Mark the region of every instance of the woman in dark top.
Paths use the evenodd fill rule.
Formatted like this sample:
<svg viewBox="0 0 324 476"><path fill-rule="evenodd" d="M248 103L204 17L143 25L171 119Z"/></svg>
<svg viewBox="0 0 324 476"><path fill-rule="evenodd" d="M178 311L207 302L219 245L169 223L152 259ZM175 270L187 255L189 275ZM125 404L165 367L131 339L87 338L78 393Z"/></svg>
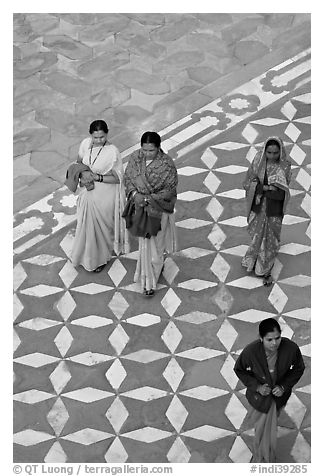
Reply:
<svg viewBox="0 0 324 476"><path fill-rule="evenodd" d="M248 272L254 271L257 276L262 276L264 285L272 284L271 271L280 246L280 236L283 218L289 195L289 185L291 174L291 163L287 160L285 149L282 140L277 137L270 137L266 141L261 151L257 154L248 170L243 186L246 191L247 207L248 232L252 240L251 244L242 260L242 266L246 267Z"/></svg>
<svg viewBox="0 0 324 476"><path fill-rule="evenodd" d="M246 397L250 405L248 419L255 429L253 456L252 462L275 462L276 457L277 419L280 411L287 402L292 392L292 387L300 380L305 368L302 356L297 344L288 339L281 336L281 329L276 319L270 318L262 321L259 325L259 339L245 347L236 362L234 369L237 376L247 388Z"/></svg>

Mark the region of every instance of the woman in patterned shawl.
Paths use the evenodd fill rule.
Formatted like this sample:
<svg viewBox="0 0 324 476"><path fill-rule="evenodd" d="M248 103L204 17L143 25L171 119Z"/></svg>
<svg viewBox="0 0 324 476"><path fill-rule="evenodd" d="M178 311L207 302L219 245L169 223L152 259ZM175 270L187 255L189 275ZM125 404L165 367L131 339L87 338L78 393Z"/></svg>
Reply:
<svg viewBox="0 0 324 476"><path fill-rule="evenodd" d="M242 266L247 268L248 272L254 271L257 276L262 276L264 285L272 285L271 271L280 246L280 236L283 218L289 196L289 185L291 174L291 163L287 160L285 149L282 140L277 137L268 137L261 151L257 154L247 172L242 188L246 189L248 232L252 240L251 244L242 260Z"/></svg>
<svg viewBox="0 0 324 476"><path fill-rule="evenodd" d="M160 149L161 139L157 133L148 131L141 136L141 149L136 151L131 155L125 171L124 180L127 199L133 201L135 205L135 210L140 210L141 206L146 211L148 216L153 217L155 225L155 231L151 229L149 234L143 236L137 234L139 241L139 252L134 281L140 283L142 292L146 296L152 296L157 286L157 282L164 265L164 255L166 251L170 253L176 251L176 237L175 222L173 213L177 195L176 189L178 181L177 171L172 159Z"/></svg>

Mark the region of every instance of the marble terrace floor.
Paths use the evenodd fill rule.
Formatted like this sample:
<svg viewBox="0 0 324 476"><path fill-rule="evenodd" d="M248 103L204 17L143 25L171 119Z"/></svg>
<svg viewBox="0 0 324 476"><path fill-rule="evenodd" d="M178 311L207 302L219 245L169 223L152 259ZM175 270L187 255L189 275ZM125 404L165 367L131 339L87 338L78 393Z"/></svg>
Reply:
<svg viewBox="0 0 324 476"><path fill-rule="evenodd" d="M130 254L113 258L99 275L73 268L69 260L75 227L76 198L64 186L15 214L14 233L14 462L190 462L250 462L253 432L246 424L247 406L243 388L233 371L235 360L244 346L256 337L258 322L267 317L277 317L285 335L299 344L307 368L280 417L279 432L279 462L310 462L310 80L310 51L306 50L265 72L160 131L163 141L162 145L174 158L180 176L176 217L179 251L167 259L157 294L150 300L144 300L133 280L136 255L135 241ZM267 289L259 279L247 275L239 263L248 245L242 179L258 148L269 135L281 135L293 165L290 201L282 230L282 245L274 268L275 284ZM135 146L123 152L125 160Z"/></svg>

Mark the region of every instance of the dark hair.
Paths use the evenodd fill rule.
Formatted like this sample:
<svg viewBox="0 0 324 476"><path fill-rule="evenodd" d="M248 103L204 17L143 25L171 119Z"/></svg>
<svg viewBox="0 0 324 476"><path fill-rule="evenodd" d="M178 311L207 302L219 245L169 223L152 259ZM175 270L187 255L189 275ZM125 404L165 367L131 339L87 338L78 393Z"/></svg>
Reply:
<svg viewBox="0 0 324 476"><path fill-rule="evenodd" d="M279 141L275 139L271 139L267 141L266 145L265 150L269 147L267 146L276 145L279 149L279 150L281 149L281 145Z"/></svg>
<svg viewBox="0 0 324 476"><path fill-rule="evenodd" d="M148 131L144 133L141 138L141 146L145 143L150 143L154 144L157 148L160 148L161 142L161 138L159 134L155 132L149 131Z"/></svg>
<svg viewBox="0 0 324 476"><path fill-rule="evenodd" d="M261 338L265 337L266 334L270 332L272 332L276 329L281 335L281 329L279 324L276 319L272 318L268 318L260 322L259 327L259 334Z"/></svg>
<svg viewBox="0 0 324 476"><path fill-rule="evenodd" d="M107 134L108 132L108 128L107 123L103 120L96 120L92 122L89 127L89 133L91 134L94 132L98 131L102 131Z"/></svg>

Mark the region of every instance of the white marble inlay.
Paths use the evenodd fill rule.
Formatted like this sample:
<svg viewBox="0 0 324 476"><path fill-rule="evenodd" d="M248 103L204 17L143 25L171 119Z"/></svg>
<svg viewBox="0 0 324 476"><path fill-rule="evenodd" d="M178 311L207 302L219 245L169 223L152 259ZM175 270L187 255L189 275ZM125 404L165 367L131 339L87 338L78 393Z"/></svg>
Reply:
<svg viewBox="0 0 324 476"><path fill-rule="evenodd" d="M231 422L236 429L240 429L241 426L244 420L247 413L247 411L243 404L240 401L235 394L233 394L230 399L229 403L227 405L225 410L225 414L227 417Z"/></svg>
<svg viewBox="0 0 324 476"><path fill-rule="evenodd" d="M93 429L89 428L86 428L65 436L61 436L62 439L66 440L83 445L90 445L109 438L113 436L112 434Z"/></svg>
<svg viewBox="0 0 324 476"><path fill-rule="evenodd" d="M300 102L302 102L306 104L311 104L311 93L307 93L297 96L294 97L294 100L296 100Z"/></svg>
<svg viewBox="0 0 324 476"><path fill-rule="evenodd" d="M311 251L311 247L307 245L305 245L298 243L287 243L289 244L282 245L280 248L280 253L283 253L295 256L304 253Z"/></svg>
<svg viewBox="0 0 324 476"><path fill-rule="evenodd" d="M41 229L44 223L42 218L40 217L32 216L28 218L25 218L23 222L15 227L14 226L13 233L13 241L16 241L20 239L33 231Z"/></svg>
<svg viewBox="0 0 324 476"><path fill-rule="evenodd" d="M173 316L177 309L181 303L181 301L177 295L173 290L174 289L170 288L169 289L161 301L161 304L169 315L169 316Z"/></svg>
<svg viewBox="0 0 324 476"><path fill-rule="evenodd" d="M211 314L199 311L194 311L192 312L182 316L177 316L175 319L197 325L202 324L208 322L212 320L217 320L217 316L215 314Z"/></svg>
<svg viewBox="0 0 324 476"><path fill-rule="evenodd" d="M181 434L184 436L204 441L209 442L234 434L232 433L234 432L219 428L208 425L204 425L185 432Z"/></svg>
<svg viewBox="0 0 324 476"><path fill-rule="evenodd" d="M135 325L142 327L147 327L158 323L161 322L161 318L158 316L151 314L145 313L126 319L125 321L130 324Z"/></svg>
<svg viewBox="0 0 324 476"><path fill-rule="evenodd" d="M255 289L259 287L263 286L263 284L262 279L252 276L247 276L240 278L226 284L230 286L239 287L245 289Z"/></svg>
<svg viewBox="0 0 324 476"><path fill-rule="evenodd" d="M163 376L170 386L174 392L178 389L180 383L183 378L184 374L184 372L180 366L176 359L172 358L168 364L166 368L163 373Z"/></svg>
<svg viewBox="0 0 324 476"><path fill-rule="evenodd" d="M72 252L74 240L74 233L71 229L65 236L62 241L61 240L60 246L68 258L70 258Z"/></svg>
<svg viewBox="0 0 324 476"><path fill-rule="evenodd" d="M71 374L67 365L65 361L61 361L55 369L50 375L49 378L57 394L60 394L61 392L65 387L71 378Z"/></svg>
<svg viewBox="0 0 324 476"><path fill-rule="evenodd" d="M299 428L300 428L307 410L305 406L296 395L293 391L285 407L286 412L293 421L298 429Z"/></svg>
<svg viewBox="0 0 324 476"><path fill-rule="evenodd" d="M245 255L248 248L248 245L241 245L230 248L221 250L221 253L224 253L232 255L237 256L243 257Z"/></svg>
<svg viewBox="0 0 324 476"><path fill-rule="evenodd" d="M58 287L45 285L44 284L40 284L29 288L21 290L20 289L20 293L32 296L38 297L42 297L58 293L62 291L63 291L63 289Z"/></svg>
<svg viewBox="0 0 324 476"><path fill-rule="evenodd" d="M152 443L167 438L172 435L172 433L155 428L151 427L147 427L139 429L126 433L125 433L121 436L128 438L139 441L147 443Z"/></svg>
<svg viewBox="0 0 324 476"><path fill-rule="evenodd" d="M210 221L202 220L191 218L176 222L176 226L183 228L190 229L194 229L198 228L212 224L212 222Z"/></svg>
<svg viewBox="0 0 324 476"><path fill-rule="evenodd" d="M183 391L180 392L181 395L192 398L204 401L207 401L224 395L228 393L228 391L221 389L208 386L204 385L201 386L193 388Z"/></svg>
<svg viewBox="0 0 324 476"><path fill-rule="evenodd" d="M161 338L172 353L174 353L179 344L182 339L182 335L175 324L173 322L169 322L162 335Z"/></svg>
<svg viewBox="0 0 324 476"><path fill-rule="evenodd" d="M59 359L55 357L45 354L37 352L29 354L28 354L18 358L13 359L17 363L18 363L36 368L38 368L58 361Z"/></svg>
<svg viewBox="0 0 324 476"><path fill-rule="evenodd" d="M178 353L177 356L180 357L190 359L198 361L202 361L210 359L218 356L224 354L224 352L218 350L202 347L197 347Z"/></svg>
<svg viewBox="0 0 324 476"><path fill-rule="evenodd" d="M67 291L62 297L56 305L57 309L65 321L67 321L67 320L73 312L76 307L76 304L74 300L69 291Z"/></svg>
<svg viewBox="0 0 324 476"><path fill-rule="evenodd" d="M119 320L120 319L128 308L129 306L128 302L125 299L121 293L117 292L116 292L108 305L109 307L116 316Z"/></svg>
<svg viewBox="0 0 324 476"><path fill-rule="evenodd" d="M301 165L303 162L306 156L306 153L296 144L294 144L289 154L292 159L299 165Z"/></svg>
<svg viewBox="0 0 324 476"><path fill-rule="evenodd" d="M56 464L61 463L66 463L67 459L67 456L62 447L58 441L56 441L45 456L44 461L46 463L52 463Z"/></svg>
<svg viewBox="0 0 324 476"><path fill-rule="evenodd" d="M251 459L252 454L251 452L244 441L241 436L237 436L231 449L229 453L229 456L234 463L249 463Z"/></svg>
<svg viewBox="0 0 324 476"><path fill-rule="evenodd" d="M15 292L24 281L26 279L27 275L21 263L19 263L14 267L13 272L13 288Z"/></svg>
<svg viewBox="0 0 324 476"><path fill-rule="evenodd" d="M129 391L125 392L121 394L123 397L127 397L130 398L147 402L150 401L154 400L167 396L168 394L167 392L159 389L147 386L145 386Z"/></svg>
<svg viewBox="0 0 324 476"><path fill-rule="evenodd" d="M229 141L231 142L225 142L221 144L216 144L212 147L223 150L229 150L229 151L233 150L237 150L248 146L244 143L233 142Z"/></svg>
<svg viewBox="0 0 324 476"><path fill-rule="evenodd" d="M204 198L209 197L209 194L199 192L191 191L187 191L179 194L177 198L179 199L177 200L187 201L189 202L198 200Z"/></svg>
<svg viewBox="0 0 324 476"><path fill-rule="evenodd" d="M49 434L44 432L32 430L33 429L28 429L14 434L13 437L13 442L20 445L25 446L30 446L38 444L55 438L55 436Z"/></svg>
<svg viewBox="0 0 324 476"><path fill-rule="evenodd" d="M311 357L311 344L306 344L308 345L300 346L300 348L302 355L306 356L307 357Z"/></svg>
<svg viewBox="0 0 324 476"><path fill-rule="evenodd" d="M302 287L310 286L311 284L311 278L310 276L302 275L297 275L292 277L281 280L280 279L280 283L282 283L293 286Z"/></svg>
<svg viewBox="0 0 324 476"><path fill-rule="evenodd" d="M291 451L291 454L296 462L299 463L309 463L311 459L311 450L309 445L300 432L299 432L296 438L295 442Z"/></svg>
<svg viewBox="0 0 324 476"><path fill-rule="evenodd" d="M219 223L223 225L227 225L231 226L238 227L242 228L247 226L247 220L245 216L237 216L226 220L220 221Z"/></svg>
<svg viewBox="0 0 324 476"><path fill-rule="evenodd" d="M108 272L108 274L112 280L115 286L118 286L124 277L127 273L127 271L120 261L121 260L115 259Z"/></svg>
<svg viewBox="0 0 324 476"><path fill-rule="evenodd" d="M247 159L249 163L252 163L253 160L258 151L256 148L257 147L251 146L248 151L246 155L246 159Z"/></svg>
<svg viewBox="0 0 324 476"><path fill-rule="evenodd" d="M289 214L284 216L283 221L282 223L285 225L292 225L307 221L310 219L308 218L301 217L290 215Z"/></svg>
<svg viewBox="0 0 324 476"><path fill-rule="evenodd" d="M20 314L24 307L19 299L15 293L13 296L13 317L15 321Z"/></svg>
<svg viewBox="0 0 324 476"><path fill-rule="evenodd" d="M64 260L65 258L50 255L46 254L43 254L35 256L23 260L21 261L25 262L40 266L47 266L52 264L56 262Z"/></svg>
<svg viewBox="0 0 324 476"><path fill-rule="evenodd" d="M196 279L192 279L178 284L178 287L181 288L190 290L195 291L200 291L208 288L217 286L217 282L203 281L205 280Z"/></svg>
<svg viewBox="0 0 324 476"><path fill-rule="evenodd" d="M70 324L71 324L83 327L94 329L112 324L113 324L114 321L112 319L95 315L91 315L76 319L70 322Z"/></svg>
<svg viewBox="0 0 324 476"><path fill-rule="evenodd" d="M190 460L191 454L185 445L180 437L177 437L174 443L167 454L167 458L170 463L186 463Z"/></svg>
<svg viewBox="0 0 324 476"><path fill-rule="evenodd" d="M186 420L189 413L186 409L183 404L175 394L165 414L170 422L179 434Z"/></svg>
<svg viewBox="0 0 324 476"><path fill-rule="evenodd" d="M53 429L57 437L60 435L65 425L69 418L69 414L61 398L58 398L55 402L52 408L48 414L47 415L47 419L49 423Z"/></svg>
<svg viewBox="0 0 324 476"><path fill-rule="evenodd" d="M90 352L92 351L88 351L68 358L68 360L84 365L91 366L96 365L100 363L112 360L114 357L105 354Z"/></svg>
<svg viewBox="0 0 324 476"><path fill-rule="evenodd" d="M287 117L289 121L291 121L295 115L297 111L297 110L290 101L287 101L281 109L282 114Z"/></svg>
<svg viewBox="0 0 324 476"><path fill-rule="evenodd" d="M116 397L113 402L111 406L107 409L106 416L113 428L114 428L115 432L119 433L121 428L127 419L129 415L129 413L119 397Z"/></svg>
<svg viewBox="0 0 324 476"><path fill-rule="evenodd" d="M62 357L64 357L65 356L73 341L73 337L68 329L64 326L59 332L55 338L54 341Z"/></svg>
<svg viewBox="0 0 324 476"><path fill-rule="evenodd" d="M179 269L175 262L174 262L172 258L168 257L165 259L163 271L162 273L164 277L169 284L171 285L179 271Z"/></svg>
<svg viewBox="0 0 324 476"><path fill-rule="evenodd" d="M306 193L304 198L300 206L308 215L309 216L311 216L311 199L310 195Z"/></svg>
<svg viewBox="0 0 324 476"><path fill-rule="evenodd" d="M114 289L113 287L96 283L90 283L85 285L84 285L73 288L72 290L81 293L88 294L92 295L101 293Z"/></svg>
<svg viewBox="0 0 324 476"><path fill-rule="evenodd" d="M127 373L119 359L116 359L107 371L105 375L110 384L114 389L118 389L126 377Z"/></svg>
<svg viewBox="0 0 324 476"><path fill-rule="evenodd" d="M220 181L212 172L209 172L209 173L203 182L208 189L209 189L212 194L214 194L218 188L221 182Z"/></svg>
<svg viewBox="0 0 324 476"><path fill-rule="evenodd" d="M242 199L245 197L245 191L242 189L232 189L234 190L224 191L226 192L217 193L216 195L221 197L235 199L237 200Z"/></svg>
<svg viewBox="0 0 324 476"><path fill-rule="evenodd" d="M90 387L86 387L81 389L76 390L66 393L62 394L62 396L71 399L88 403L104 399L113 396L114 394L110 392Z"/></svg>
<svg viewBox="0 0 324 476"><path fill-rule="evenodd" d="M118 355L123 351L129 340L129 337L121 325L118 325L109 337L109 341L116 351Z"/></svg>
<svg viewBox="0 0 324 476"><path fill-rule="evenodd" d="M305 232L309 239L311 239L311 224L310 222L307 228L306 232Z"/></svg>
<svg viewBox="0 0 324 476"><path fill-rule="evenodd" d="M160 359L169 356L169 354L164 353L147 349L142 349L136 352L123 356L124 359L126 359L142 363L149 363Z"/></svg>
<svg viewBox="0 0 324 476"><path fill-rule="evenodd" d="M234 328L229 322L226 318L217 333L217 336L227 350L230 351L234 343L237 338L238 334Z"/></svg>
<svg viewBox="0 0 324 476"><path fill-rule="evenodd" d="M285 337L289 339L292 339L294 332L284 319L280 316L278 321L282 331L281 334L284 338Z"/></svg>
<svg viewBox="0 0 324 476"><path fill-rule="evenodd" d="M63 282L68 289L78 275L78 273L70 261L67 261L59 273L59 275Z"/></svg>
<svg viewBox="0 0 324 476"><path fill-rule="evenodd" d="M244 166L233 165L229 165L227 166L226 166L219 168L216 169L217 172L220 172L232 175L246 172L248 168Z"/></svg>
<svg viewBox="0 0 324 476"><path fill-rule="evenodd" d="M226 237L225 233L222 230L217 224L215 224L211 232L208 236L208 238L209 240L216 249L219 250L223 242L225 241Z"/></svg>
<svg viewBox="0 0 324 476"><path fill-rule="evenodd" d="M223 257L219 254L217 254L210 268L212 272L216 275L221 282L225 282L227 276L230 270L230 266L229 265Z"/></svg>
<svg viewBox="0 0 324 476"><path fill-rule="evenodd" d="M235 363L233 357L229 354L226 359L222 367L220 372L233 391L237 385L238 379L236 375L233 370Z"/></svg>
<svg viewBox="0 0 324 476"><path fill-rule="evenodd" d="M285 312L284 315L290 317L302 320L309 321L311 318L311 308L307 307L306 308L298 309L293 311Z"/></svg>
<svg viewBox="0 0 324 476"><path fill-rule="evenodd" d="M14 328L13 330L13 353L15 352L21 343L21 341L16 331L15 330Z"/></svg>
<svg viewBox="0 0 324 476"><path fill-rule="evenodd" d="M196 247L192 247L185 249L175 253L175 255L182 256L186 258L195 259L214 253L214 251L210 250L208 250Z"/></svg>
<svg viewBox="0 0 324 476"><path fill-rule="evenodd" d="M199 174L203 172L206 172L206 169L196 167L186 166L187 167L182 167L178 169L178 175L186 176L190 176Z"/></svg>
<svg viewBox="0 0 324 476"><path fill-rule="evenodd" d="M311 386L310 384L303 387L300 387L295 389L296 392L300 392L308 394L311 394Z"/></svg>
<svg viewBox="0 0 324 476"><path fill-rule="evenodd" d="M259 134L256 129L252 127L250 123L248 123L243 130L241 134L250 144L254 143L256 138Z"/></svg>
<svg viewBox="0 0 324 476"><path fill-rule="evenodd" d="M23 403L32 404L47 400L54 397L55 395L42 391L36 389L32 389L27 391L16 394L13 395L13 399L16 401L22 402Z"/></svg>
<svg viewBox="0 0 324 476"><path fill-rule="evenodd" d="M294 124L290 123L284 131L287 136L295 142L296 142L301 132Z"/></svg>
<svg viewBox="0 0 324 476"><path fill-rule="evenodd" d="M128 458L128 454L126 451L119 438L115 438L109 448L105 455L105 461L108 463L122 463L126 462Z"/></svg>
<svg viewBox="0 0 324 476"><path fill-rule="evenodd" d="M208 204L206 208L207 212L211 215L215 222L216 221L217 221L223 212L224 208L223 207L218 200L214 197L213 197Z"/></svg>
<svg viewBox="0 0 324 476"><path fill-rule="evenodd" d="M209 169L213 168L217 160L217 157L213 151L209 148L207 148L201 157L201 161L204 162Z"/></svg>
<svg viewBox="0 0 324 476"><path fill-rule="evenodd" d="M301 168L298 173L295 180L306 190L309 190L311 185L311 178L309 174L303 169Z"/></svg>
<svg viewBox="0 0 324 476"><path fill-rule="evenodd" d="M268 318L273 317L275 317L275 314L266 312L256 309L248 309L250 310L243 311L239 313L228 316L229 318L243 321L248 322L256 323Z"/></svg>
<svg viewBox="0 0 324 476"><path fill-rule="evenodd" d="M268 298L271 303L280 314L283 310L288 300L287 296L278 285L279 284L274 284L274 285Z"/></svg>
<svg viewBox="0 0 324 476"><path fill-rule="evenodd" d="M256 120L252 120L251 123L256 124L267 126L272 126L287 122L287 120L284 120L276 118L267 117L265 118Z"/></svg>

